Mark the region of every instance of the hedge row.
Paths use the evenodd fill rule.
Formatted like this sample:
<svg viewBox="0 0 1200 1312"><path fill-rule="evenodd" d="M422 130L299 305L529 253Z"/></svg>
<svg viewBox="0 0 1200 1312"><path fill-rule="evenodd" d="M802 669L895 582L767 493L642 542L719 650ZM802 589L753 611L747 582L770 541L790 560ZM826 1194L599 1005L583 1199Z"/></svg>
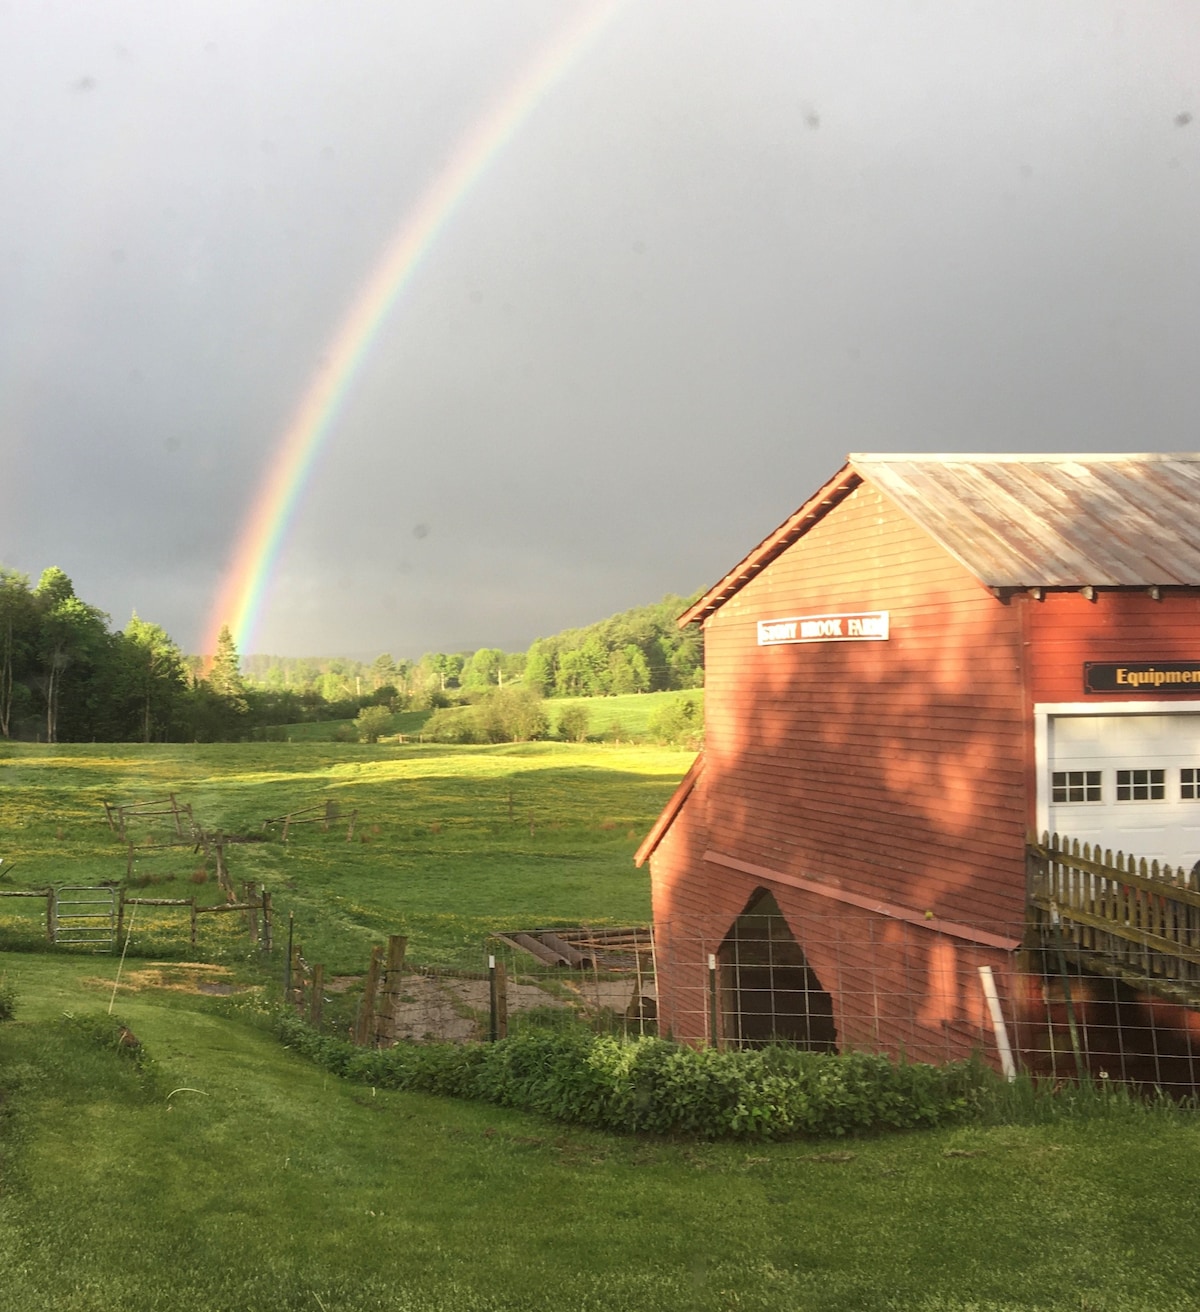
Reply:
<svg viewBox="0 0 1200 1312"><path fill-rule="evenodd" d="M967 1117L979 1104L993 1077L981 1064L963 1063L936 1067L859 1053L836 1056L776 1047L750 1051L697 1049L658 1039L625 1040L577 1033L533 1033L485 1045L403 1044L388 1049L364 1050L338 1039L320 1035L295 1018L284 1015L277 1024L283 1043L341 1077L375 1086L466 1098L534 1112L554 1119L611 1131L769 1139L792 1135L841 1136L849 1133L936 1126Z"/></svg>

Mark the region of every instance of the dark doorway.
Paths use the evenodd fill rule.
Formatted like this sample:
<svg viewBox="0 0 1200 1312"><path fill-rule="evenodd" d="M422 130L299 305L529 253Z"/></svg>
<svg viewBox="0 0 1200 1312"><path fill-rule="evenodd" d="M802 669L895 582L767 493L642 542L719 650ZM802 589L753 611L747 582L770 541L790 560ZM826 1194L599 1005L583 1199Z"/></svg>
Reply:
<svg viewBox="0 0 1200 1312"><path fill-rule="evenodd" d="M760 1047L773 1042L789 1042L812 1051L836 1051L832 1000L812 970L771 892L758 888L724 940L717 956L720 964L722 1029L725 1040L739 1047Z"/></svg>

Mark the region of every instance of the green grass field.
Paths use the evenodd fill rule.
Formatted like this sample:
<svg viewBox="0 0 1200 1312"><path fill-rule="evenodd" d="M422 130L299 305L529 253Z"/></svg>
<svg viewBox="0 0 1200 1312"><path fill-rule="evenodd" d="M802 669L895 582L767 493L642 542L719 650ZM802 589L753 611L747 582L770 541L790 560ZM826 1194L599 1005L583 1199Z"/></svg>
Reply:
<svg viewBox="0 0 1200 1312"><path fill-rule="evenodd" d="M198 823L233 834L261 838L263 821L327 798L336 801L343 818L356 811L354 840L347 843L345 818L326 833L320 825L296 826L289 841L248 842L227 848L234 881L253 880L272 891L279 924L292 912L307 957L334 972L361 971L372 946L393 932L409 935L409 958L420 964L479 967L486 935L494 929L553 924L645 924L650 912L647 874L632 867L631 855L690 761L687 753L649 748L544 743L460 748L419 745L293 743L175 746L6 746L0 750L0 787L6 799L0 833L0 889L119 880L126 870L125 848L107 826L102 805L175 795L191 804ZM187 850L139 860L137 874L152 881L138 895L218 899L215 883L192 884L198 860ZM179 913L142 908L129 952L167 954ZM35 944L45 909L36 899L0 898L0 931Z"/></svg>
<svg viewBox="0 0 1200 1312"><path fill-rule="evenodd" d="M1160 1107L1086 1120L966 1128L845 1141L734 1145L617 1137L566 1128L517 1112L343 1083L282 1048L266 1028L270 979L236 944L210 943L249 991L220 999L173 987L170 967L152 988L144 955L125 962L145 986L117 992L114 1010L152 1060L140 1071L124 1049L98 1045L89 1026L105 1017L118 964L112 957L35 951L39 903L0 898L0 958L0 989L16 993L16 1020L0 1023L0 1312L148 1312L152 1309L360 1312L726 1311L1173 1312L1200 1305L1193 1248L1200 1174L1200 1121ZM649 909L645 873L632 870L629 855L689 761L687 754L595 745L457 749L294 744L197 747L0 747L0 889L120 877L125 863L99 803L179 794L205 823L248 832L288 808L327 795L360 812L355 842L312 825L292 841L231 847L234 876L265 881L330 968L362 971L370 945L395 928L410 934L413 959L476 964L488 929L500 923L645 920ZM183 874L144 891L199 890ZM153 931L143 948L170 943L169 927Z"/></svg>

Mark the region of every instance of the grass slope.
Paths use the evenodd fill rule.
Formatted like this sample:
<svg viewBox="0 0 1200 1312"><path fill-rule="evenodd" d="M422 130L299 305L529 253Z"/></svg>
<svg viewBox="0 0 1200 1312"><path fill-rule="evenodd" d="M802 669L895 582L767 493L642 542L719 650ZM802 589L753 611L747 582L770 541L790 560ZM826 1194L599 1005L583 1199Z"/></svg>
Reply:
<svg viewBox="0 0 1200 1312"><path fill-rule="evenodd" d="M662 1310L781 1312L1017 1312L1181 1312L1200 1302L1193 1252L1196 1191L1200 1186L1200 1125L1152 1112L1118 1121L946 1131L829 1145L799 1142L753 1147L623 1139L555 1127L518 1113L342 1084L282 1049L261 1030L222 1015L213 1003L149 994L119 1000L120 1014L155 1058L158 1071L142 1078L114 1052L91 1047L58 1018L103 1011L107 998L95 962L11 954L0 966L18 990L18 1022L0 1026L0 1082L9 1092L0 1126L0 1310L138 1312L185 1307L195 1312L393 1309L397 1312L656 1312Z"/></svg>

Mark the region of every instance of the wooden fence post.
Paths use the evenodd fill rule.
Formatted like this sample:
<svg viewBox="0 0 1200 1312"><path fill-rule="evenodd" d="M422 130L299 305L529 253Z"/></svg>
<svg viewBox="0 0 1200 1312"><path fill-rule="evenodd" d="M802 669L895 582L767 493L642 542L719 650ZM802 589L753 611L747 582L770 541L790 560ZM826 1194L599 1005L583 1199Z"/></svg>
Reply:
<svg viewBox="0 0 1200 1312"><path fill-rule="evenodd" d="M324 969L324 964L316 964L313 969L313 977L309 1019L310 1024L315 1028L320 1026L323 1001Z"/></svg>
<svg viewBox="0 0 1200 1312"><path fill-rule="evenodd" d="M262 948L268 955L272 950L272 919L271 896L270 891L264 888L261 892L261 901L263 922Z"/></svg>
<svg viewBox="0 0 1200 1312"><path fill-rule="evenodd" d="M354 1034L354 1042L360 1046L365 1046L370 1040L378 986L382 953L382 948L376 944L372 949L361 1003Z"/></svg>
<svg viewBox="0 0 1200 1312"><path fill-rule="evenodd" d="M249 935L252 944L257 945L259 938L259 904L255 899L256 887L256 881L247 881L244 886L244 899L247 905L247 918Z"/></svg>
<svg viewBox="0 0 1200 1312"><path fill-rule="evenodd" d="M391 935L388 939L386 963L375 1018L374 1032L371 1037L372 1046L378 1046L393 1041L395 1036L395 1021L397 1004L403 989L402 976L406 952L407 936Z"/></svg>
<svg viewBox="0 0 1200 1312"><path fill-rule="evenodd" d="M346 841L350 842L353 840L357 811L353 810L350 815Z"/></svg>
<svg viewBox="0 0 1200 1312"><path fill-rule="evenodd" d="M197 908L196 897L191 898L190 925L190 942L193 949L197 946Z"/></svg>
<svg viewBox="0 0 1200 1312"><path fill-rule="evenodd" d="M119 892L117 918L117 941L120 942L124 926L126 894L126 890L122 888Z"/></svg>
<svg viewBox="0 0 1200 1312"><path fill-rule="evenodd" d="M219 831L215 837L214 845L216 852L216 871L219 886L230 896L234 893L225 860L223 835Z"/></svg>
<svg viewBox="0 0 1200 1312"><path fill-rule="evenodd" d="M47 923L46 934L48 942L53 943L55 939L55 891L52 886L47 888L46 892L47 900Z"/></svg>

